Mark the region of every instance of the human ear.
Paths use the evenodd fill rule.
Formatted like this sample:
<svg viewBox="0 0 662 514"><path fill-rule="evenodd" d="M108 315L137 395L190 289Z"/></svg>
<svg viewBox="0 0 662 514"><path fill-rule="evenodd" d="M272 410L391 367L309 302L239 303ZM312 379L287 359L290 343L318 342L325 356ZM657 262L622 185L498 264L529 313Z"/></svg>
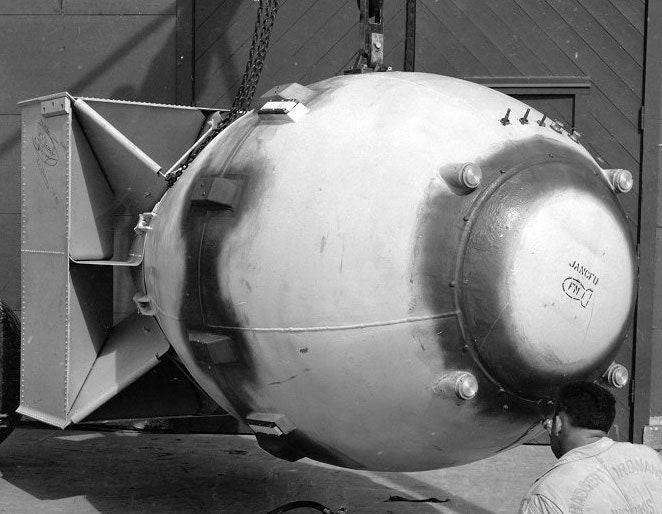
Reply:
<svg viewBox="0 0 662 514"><path fill-rule="evenodd" d="M543 420L542 425L545 430L548 434L550 434L552 429L553 423L553 418L547 418Z"/></svg>

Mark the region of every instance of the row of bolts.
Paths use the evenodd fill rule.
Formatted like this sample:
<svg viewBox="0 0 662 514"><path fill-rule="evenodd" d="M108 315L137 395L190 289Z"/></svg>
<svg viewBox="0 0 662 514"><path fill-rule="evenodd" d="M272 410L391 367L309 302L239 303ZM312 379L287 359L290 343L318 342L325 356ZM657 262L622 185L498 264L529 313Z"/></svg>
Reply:
<svg viewBox="0 0 662 514"><path fill-rule="evenodd" d="M511 123L509 117L511 112L511 108L508 108L504 117L499 120L501 124L505 126ZM563 129L563 124L556 121L552 121L550 127L557 132L561 133ZM528 117L531 109L528 107L523 117L519 118L520 123L524 125L529 123ZM571 139L575 142L578 142L581 136L581 134L573 129L571 133L568 134ZM545 124L547 117L544 113L542 118L536 122L539 126L543 127L547 126Z"/></svg>

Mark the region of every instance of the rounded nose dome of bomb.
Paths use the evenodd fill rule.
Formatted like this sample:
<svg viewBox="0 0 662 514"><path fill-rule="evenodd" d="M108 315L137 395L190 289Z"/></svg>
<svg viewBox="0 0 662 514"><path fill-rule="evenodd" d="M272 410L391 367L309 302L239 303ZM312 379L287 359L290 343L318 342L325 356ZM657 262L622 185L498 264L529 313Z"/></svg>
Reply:
<svg viewBox="0 0 662 514"><path fill-rule="evenodd" d="M549 393L564 381L586 378L603 370L623 339L634 303L636 268L631 238L619 206L604 179L587 166L570 162L546 162L505 173L478 202L472 213L465 235L461 269L461 289L459 296L465 335L476 359L500 386L525 398L536 399Z"/></svg>

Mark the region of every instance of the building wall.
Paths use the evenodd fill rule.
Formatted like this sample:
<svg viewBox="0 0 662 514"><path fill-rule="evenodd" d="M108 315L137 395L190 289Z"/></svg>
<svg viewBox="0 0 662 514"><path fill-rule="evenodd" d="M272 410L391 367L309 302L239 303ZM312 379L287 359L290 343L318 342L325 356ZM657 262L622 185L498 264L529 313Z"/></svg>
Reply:
<svg viewBox="0 0 662 514"><path fill-rule="evenodd" d="M649 345L638 345L636 355L637 366L640 371L639 384L636 388L634 411L635 418L641 425L647 417L649 426L644 431L644 441L658 448L662 448L662 393L662 337L662 174L658 172L662 166L662 154L659 149L662 138L662 48L662 4L649 2L647 12L647 46L645 70L645 91L644 142L642 154L642 185L640 197L642 214L640 229L640 289L638 313L639 328L637 332L638 340L649 341Z"/></svg>
<svg viewBox="0 0 662 514"><path fill-rule="evenodd" d="M341 73L353 65L359 45L358 9L356 0L281 0L266 60L257 91L257 97L275 85L293 82L309 84ZM209 107L227 107L231 105L244 71L253 33L256 9L254 3L238 0L195 0L195 100L197 105ZM383 62L395 70L403 70L404 47L405 1L385 0L384 17L386 38Z"/></svg>

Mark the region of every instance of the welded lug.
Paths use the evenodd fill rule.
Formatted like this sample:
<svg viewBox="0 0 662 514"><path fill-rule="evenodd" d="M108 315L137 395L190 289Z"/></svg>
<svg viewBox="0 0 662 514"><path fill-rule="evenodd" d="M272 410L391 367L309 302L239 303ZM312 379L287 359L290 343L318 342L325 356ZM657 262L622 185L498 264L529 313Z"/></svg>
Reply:
<svg viewBox="0 0 662 514"><path fill-rule="evenodd" d="M246 422L255 433L273 436L283 436L288 434L294 430L295 426L285 415L277 413L259 413L255 412L250 414L246 417Z"/></svg>
<svg viewBox="0 0 662 514"><path fill-rule="evenodd" d="M242 186L241 181L223 177L203 177L198 180L196 185L191 194L191 200L195 205L199 205L211 210L235 210L238 204L242 190Z"/></svg>
<svg viewBox="0 0 662 514"><path fill-rule="evenodd" d="M153 316L155 313L154 307L153 307L149 296L139 293L133 296L133 300L137 307L139 313L146 316Z"/></svg>
<svg viewBox="0 0 662 514"><path fill-rule="evenodd" d="M189 339L193 345L202 348L211 364L216 365L220 365L235 364L239 362L238 353L235 346L235 342L231 337L220 334L204 332L193 330L188 330Z"/></svg>
<svg viewBox="0 0 662 514"><path fill-rule="evenodd" d="M261 119L275 120L295 122L305 115L309 110L305 105L297 100L289 99L287 100L272 100L265 103L263 107L258 110L258 114Z"/></svg>
<svg viewBox="0 0 662 514"><path fill-rule="evenodd" d="M144 213L139 214L139 219L137 224L134 230L136 233L145 232L152 230L150 224L155 214L154 212L150 212Z"/></svg>
<svg viewBox="0 0 662 514"><path fill-rule="evenodd" d="M224 114L228 114L226 110L220 110L214 112L206 118L205 122L201 128L198 138L199 140L215 129L219 126L222 120ZM198 143L196 141L196 146Z"/></svg>

